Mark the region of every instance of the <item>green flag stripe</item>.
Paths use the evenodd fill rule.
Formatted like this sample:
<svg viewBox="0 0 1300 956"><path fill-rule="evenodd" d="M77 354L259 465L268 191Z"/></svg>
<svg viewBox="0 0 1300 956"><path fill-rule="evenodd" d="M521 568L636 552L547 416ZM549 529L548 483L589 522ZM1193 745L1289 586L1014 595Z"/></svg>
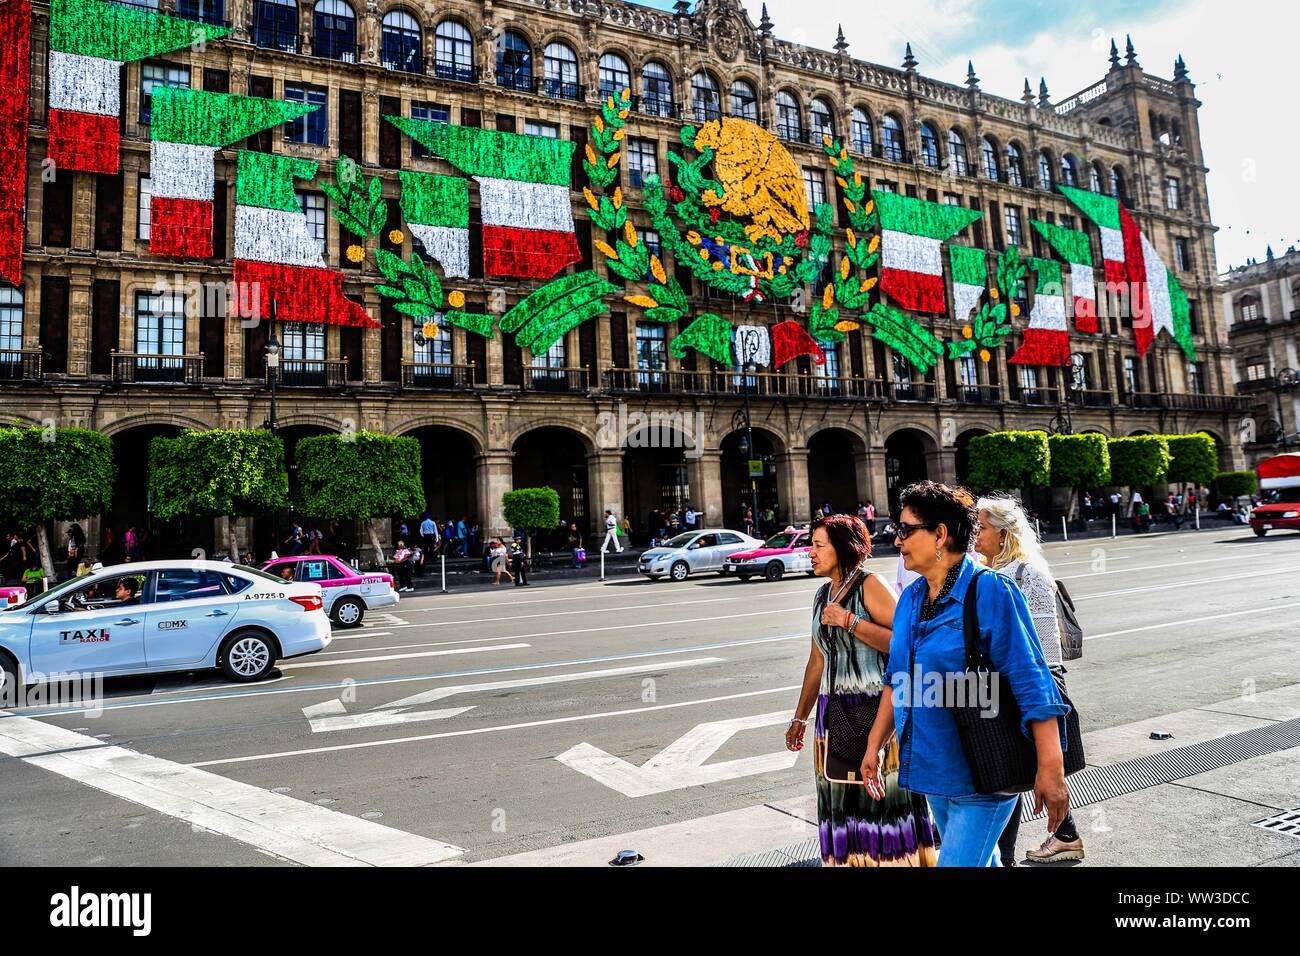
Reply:
<svg viewBox="0 0 1300 956"><path fill-rule="evenodd" d="M224 147L261 131L289 121L321 107L241 95L211 92L182 87L156 87L152 95L151 139L159 141L217 147Z"/></svg>
<svg viewBox="0 0 1300 956"><path fill-rule="evenodd" d="M51 48L56 51L123 62L136 61L203 42L219 39L232 33L232 28L204 24L151 10L95 0L51 0L49 38Z"/></svg>
<svg viewBox="0 0 1300 956"><path fill-rule="evenodd" d="M1052 260L1031 257L1026 259L1026 264L1037 273L1040 288L1049 283L1053 283L1059 291L1062 286L1062 271L1059 263Z"/></svg>
<svg viewBox="0 0 1300 956"><path fill-rule="evenodd" d="M949 206L887 192L873 191L873 197L880 216L881 228L941 240L946 240L983 216L981 212L957 206Z"/></svg>
<svg viewBox="0 0 1300 956"><path fill-rule="evenodd" d="M1189 301L1174 272L1166 267L1167 280L1174 326L1174 337L1189 361L1196 361L1195 344L1191 326Z"/></svg>
<svg viewBox="0 0 1300 956"><path fill-rule="evenodd" d="M1114 198L1073 187L1063 186L1057 188L1083 212L1098 225L1105 228L1121 229L1118 201Z"/></svg>
<svg viewBox="0 0 1300 956"><path fill-rule="evenodd" d="M1087 234L1081 231L1066 228L1035 220L1030 220L1031 225L1065 261L1069 263L1092 266L1091 244Z"/></svg>
<svg viewBox="0 0 1300 956"><path fill-rule="evenodd" d="M571 162L575 145L571 142L551 138L466 127L386 115L386 120L466 174L471 175L555 185L569 185Z"/></svg>
<svg viewBox="0 0 1300 956"><path fill-rule="evenodd" d="M465 229L469 226L468 213L469 199L468 180L461 177L403 171L398 173L402 186L400 204L404 219L409 223Z"/></svg>
<svg viewBox="0 0 1300 956"><path fill-rule="evenodd" d="M985 250L953 244L950 248L950 258L953 274L953 282L957 284L986 286L988 281Z"/></svg>
<svg viewBox="0 0 1300 956"><path fill-rule="evenodd" d="M315 177L319 164L313 161L287 156L241 150L238 154L237 204L294 212L301 210L294 187L294 179L311 179Z"/></svg>

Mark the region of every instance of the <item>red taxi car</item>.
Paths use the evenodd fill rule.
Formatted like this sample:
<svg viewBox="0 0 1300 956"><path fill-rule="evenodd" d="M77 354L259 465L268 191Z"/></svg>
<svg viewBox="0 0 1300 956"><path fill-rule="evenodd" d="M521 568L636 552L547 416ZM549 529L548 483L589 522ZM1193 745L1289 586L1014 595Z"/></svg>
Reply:
<svg viewBox="0 0 1300 956"><path fill-rule="evenodd" d="M1257 466L1262 503L1251 512L1250 524L1256 536L1263 536L1272 530L1300 530L1300 453L1286 453L1261 462Z"/></svg>

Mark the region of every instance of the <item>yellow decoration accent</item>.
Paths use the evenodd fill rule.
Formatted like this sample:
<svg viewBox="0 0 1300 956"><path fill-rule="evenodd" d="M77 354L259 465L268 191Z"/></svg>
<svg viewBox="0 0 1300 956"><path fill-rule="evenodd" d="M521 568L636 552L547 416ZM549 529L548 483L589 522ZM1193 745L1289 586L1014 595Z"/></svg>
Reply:
<svg viewBox="0 0 1300 956"><path fill-rule="evenodd" d="M623 140L626 134L626 129L620 128L613 133L612 137L614 141L618 142Z"/></svg>
<svg viewBox="0 0 1300 956"><path fill-rule="evenodd" d="M620 119L626 119L629 114L629 110L624 109L619 111L617 115L618 115ZM622 132L620 129L620 133Z"/></svg>
<svg viewBox="0 0 1300 956"><path fill-rule="evenodd" d="M404 241L404 233L399 229L394 229L389 232L388 237L390 244L399 245Z"/></svg>
<svg viewBox="0 0 1300 956"><path fill-rule="evenodd" d="M995 301L999 298L1000 294L999 290L996 288L991 288L988 293L991 299Z"/></svg>
<svg viewBox="0 0 1300 956"><path fill-rule="evenodd" d="M859 292L866 292L873 288L876 285L877 281L876 277L869 277L862 282L859 287Z"/></svg>
<svg viewBox="0 0 1300 956"><path fill-rule="evenodd" d="M598 115L594 120L594 127L598 133L604 131L605 125L602 117Z"/></svg>
<svg viewBox="0 0 1300 956"><path fill-rule="evenodd" d="M864 207L863 211L864 215L869 216L874 212L875 206L874 200L869 200Z"/></svg>
<svg viewBox="0 0 1300 956"><path fill-rule="evenodd" d="M784 275L788 272L786 265L781 265L778 270L779 274Z"/></svg>
<svg viewBox="0 0 1300 956"><path fill-rule="evenodd" d="M765 236L779 243L784 237L810 228L808 205L801 170L784 146L772 133L748 121L727 117L705 123L695 135L695 150L712 150L715 175L723 187L725 199L720 199L713 190L707 190L700 196L706 204L719 206L730 215L751 221L744 231L753 243Z"/></svg>
<svg viewBox="0 0 1300 956"><path fill-rule="evenodd" d="M827 286L822 297L822 309L828 309L833 306L835 294L835 289L833 284Z"/></svg>
<svg viewBox="0 0 1300 956"><path fill-rule="evenodd" d="M833 148L833 142L830 136L824 133L821 140L826 148Z"/></svg>
<svg viewBox="0 0 1300 956"><path fill-rule="evenodd" d="M854 203L846 197L843 201L847 211L851 214L856 211L856 207Z"/></svg>
<svg viewBox="0 0 1300 956"><path fill-rule="evenodd" d="M612 95L610 95L607 100L607 105L610 110L614 109L616 105L615 101Z"/></svg>
<svg viewBox="0 0 1300 956"><path fill-rule="evenodd" d="M855 171L853 180L855 188L861 187L862 183L861 173Z"/></svg>
<svg viewBox="0 0 1300 956"><path fill-rule="evenodd" d="M789 256L783 256L783 262L786 266L791 265L795 262L794 261L793 257Z"/></svg>
<svg viewBox="0 0 1300 956"><path fill-rule="evenodd" d="M607 161L607 168L613 168L618 163L621 157L621 152L616 152L611 154Z"/></svg>
<svg viewBox="0 0 1300 956"><path fill-rule="evenodd" d="M424 323L421 330L423 334L426 338L434 338L439 334L440 328L435 321L430 320Z"/></svg>
<svg viewBox="0 0 1300 956"><path fill-rule="evenodd" d="M624 89L622 92L621 97L623 100L627 100L631 98L631 93L630 89Z"/></svg>
<svg viewBox="0 0 1300 956"><path fill-rule="evenodd" d="M851 320L841 320L835 324L834 328L840 332L849 332L854 331L860 328L860 324L858 322Z"/></svg>
<svg viewBox="0 0 1300 956"><path fill-rule="evenodd" d="M991 352L987 349L981 349L979 353L979 357L986 363L990 361L991 357Z"/></svg>
<svg viewBox="0 0 1300 956"><path fill-rule="evenodd" d="M662 284L666 284L667 279L665 270L658 256L652 256L650 263L651 272L657 281Z"/></svg>
<svg viewBox="0 0 1300 956"><path fill-rule="evenodd" d="M707 249L702 248L698 250L700 258L707 261L709 257L709 253Z"/></svg>
<svg viewBox="0 0 1300 956"><path fill-rule="evenodd" d="M873 236L873 237L868 246L868 253L873 254L877 251L880 245L880 235Z"/></svg>
<svg viewBox="0 0 1300 956"><path fill-rule="evenodd" d="M686 235L687 241L692 245L698 246L702 240L701 236L698 232L691 230Z"/></svg>
<svg viewBox="0 0 1300 956"><path fill-rule="evenodd" d="M346 253L348 260L355 263L361 262L365 256L365 252L363 247L358 245L353 244L348 246Z"/></svg>
<svg viewBox="0 0 1300 956"><path fill-rule="evenodd" d="M843 257L841 261L839 272L842 279L847 279L849 275L851 263L847 257Z"/></svg>
<svg viewBox="0 0 1300 956"><path fill-rule="evenodd" d="M848 158L848 153L847 148L843 147L842 146L839 156L840 161L846 161Z"/></svg>
<svg viewBox="0 0 1300 956"><path fill-rule="evenodd" d="M448 299L449 304L454 308L462 308L465 304L465 296L463 292L459 290L449 292Z"/></svg>
<svg viewBox="0 0 1300 956"><path fill-rule="evenodd" d="M586 159L593 165L596 165L597 161L597 157L590 144L587 144L585 148Z"/></svg>
<svg viewBox="0 0 1300 956"><path fill-rule="evenodd" d="M637 241L637 237L635 229L632 224L631 220L625 220L624 233L625 240L628 246L636 249Z"/></svg>
<svg viewBox="0 0 1300 956"><path fill-rule="evenodd" d="M972 338L973 334L973 330L970 325L966 325L962 327L961 333L964 338L968 339Z"/></svg>
<svg viewBox="0 0 1300 956"><path fill-rule="evenodd" d="M618 259L617 252L602 240L596 239L593 244L606 258L616 260Z"/></svg>
<svg viewBox="0 0 1300 956"><path fill-rule="evenodd" d="M1012 303L1011 308L1011 315L1014 317L1018 317L1021 313L1020 307L1016 303Z"/></svg>
<svg viewBox="0 0 1300 956"><path fill-rule="evenodd" d="M659 304L656 300L648 296L642 295L633 295L629 296L624 296L625 301L643 308L650 309L657 307Z"/></svg>
<svg viewBox="0 0 1300 956"><path fill-rule="evenodd" d="M613 205L616 209L621 207L623 199L621 191L621 186L616 186L612 198Z"/></svg>
<svg viewBox="0 0 1300 956"><path fill-rule="evenodd" d="M712 264L712 269L715 271L721 271L724 267L722 261L714 261Z"/></svg>
<svg viewBox="0 0 1300 956"><path fill-rule="evenodd" d="M583 194L590 208L594 211L599 211L599 202L591 191L589 187L583 187Z"/></svg>
<svg viewBox="0 0 1300 956"><path fill-rule="evenodd" d="M857 238L855 233L852 228L846 228L846 238L849 246L855 248L857 244Z"/></svg>
<svg viewBox="0 0 1300 956"><path fill-rule="evenodd" d="M764 253L764 260L761 266L755 262L751 251L737 246L732 248L731 262L732 260L731 272L736 275L754 276L769 280L773 278L773 268L774 262L772 254L768 252ZM743 266L739 260L743 257L749 261L749 266Z"/></svg>
<svg viewBox="0 0 1300 956"><path fill-rule="evenodd" d="M837 176L836 179L837 184L843 189L847 189L848 185L847 181L841 176Z"/></svg>

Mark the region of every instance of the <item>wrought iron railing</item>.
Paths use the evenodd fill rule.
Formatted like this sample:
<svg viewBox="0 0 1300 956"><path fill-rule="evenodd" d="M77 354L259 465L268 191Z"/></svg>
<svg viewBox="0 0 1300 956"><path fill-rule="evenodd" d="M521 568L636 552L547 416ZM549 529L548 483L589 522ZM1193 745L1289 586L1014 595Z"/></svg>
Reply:
<svg viewBox="0 0 1300 956"><path fill-rule="evenodd" d="M583 85L573 81L567 81L554 77L545 77L541 82L541 92L550 98L574 101L581 101L585 99L585 91Z"/></svg>
<svg viewBox="0 0 1300 956"><path fill-rule="evenodd" d="M40 381L42 377L43 350L37 349L0 349L0 382Z"/></svg>
<svg viewBox="0 0 1300 956"><path fill-rule="evenodd" d="M202 353L178 355L150 353L120 352L114 350L112 354L113 381L124 384L199 384L202 379L204 357Z"/></svg>
<svg viewBox="0 0 1300 956"><path fill-rule="evenodd" d="M585 392L590 386L590 372L588 368L566 367L536 367L526 364L522 369L522 388L532 391L561 392Z"/></svg>
<svg viewBox="0 0 1300 956"><path fill-rule="evenodd" d="M328 360L282 359L278 382L279 387L341 387L345 384L347 376L347 357L339 359ZM268 369L267 381L269 385L271 370Z"/></svg>
<svg viewBox="0 0 1300 956"><path fill-rule="evenodd" d="M467 83L476 83L480 80L477 68L473 66L444 60L437 60L434 64L433 74L436 79Z"/></svg>
<svg viewBox="0 0 1300 956"><path fill-rule="evenodd" d="M401 373L402 388L440 390L452 390L473 387L475 363L461 364L413 362L403 362Z"/></svg>

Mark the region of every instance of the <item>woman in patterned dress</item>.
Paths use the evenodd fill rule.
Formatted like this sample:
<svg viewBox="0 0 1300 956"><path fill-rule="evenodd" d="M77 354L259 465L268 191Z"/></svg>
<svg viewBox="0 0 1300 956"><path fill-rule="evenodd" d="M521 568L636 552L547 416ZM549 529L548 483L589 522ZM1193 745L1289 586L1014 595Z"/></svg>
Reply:
<svg viewBox="0 0 1300 956"><path fill-rule="evenodd" d="M870 541L862 521L855 516L837 515L813 521L810 556L814 573L830 580L817 593L812 624L812 646L795 715L786 733L786 746L794 752L802 749L807 721L816 706L813 758L818 800L819 833L823 866L932 866L936 865L935 830L925 797L897 787L897 743L891 740L886 750L884 799L875 799L863 785L827 781L824 768L826 749L825 711L829 694L841 695L851 705L881 692L897 595L881 575L871 572L838 604L828 600L871 554Z"/></svg>

